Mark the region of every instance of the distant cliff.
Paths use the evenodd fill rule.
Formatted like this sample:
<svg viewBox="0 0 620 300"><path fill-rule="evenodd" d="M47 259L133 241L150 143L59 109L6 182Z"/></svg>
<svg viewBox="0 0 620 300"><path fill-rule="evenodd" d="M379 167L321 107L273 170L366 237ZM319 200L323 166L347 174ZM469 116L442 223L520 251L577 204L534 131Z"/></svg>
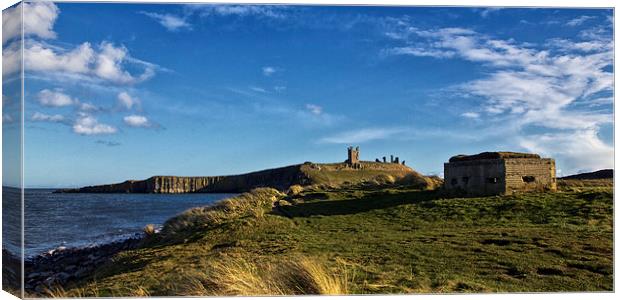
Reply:
<svg viewBox="0 0 620 300"><path fill-rule="evenodd" d="M380 175L391 175L395 180L404 179L417 181L420 185L425 185L424 177L405 165L389 163L362 162L360 169L353 169L343 163L323 164L307 163L237 175L193 177L169 176L154 176L144 180L128 180L121 183L91 186L74 189L64 189L56 191L62 193L236 193L245 192L258 187L269 187L284 190L292 185L331 184L345 184L372 180Z"/></svg>
<svg viewBox="0 0 620 300"><path fill-rule="evenodd" d="M604 170L593 171L595 172L583 173L577 174L560 178L561 179L613 179L613 169L602 169Z"/></svg>

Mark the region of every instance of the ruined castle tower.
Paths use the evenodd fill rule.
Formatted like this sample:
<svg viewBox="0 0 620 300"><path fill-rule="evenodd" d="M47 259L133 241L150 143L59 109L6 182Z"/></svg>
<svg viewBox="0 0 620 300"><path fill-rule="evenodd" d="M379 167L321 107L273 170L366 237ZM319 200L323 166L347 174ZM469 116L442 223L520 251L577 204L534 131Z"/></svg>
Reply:
<svg viewBox="0 0 620 300"><path fill-rule="evenodd" d="M354 148L351 146L349 147L348 148L348 158L346 161L346 163L352 166L355 166L359 164L359 146Z"/></svg>

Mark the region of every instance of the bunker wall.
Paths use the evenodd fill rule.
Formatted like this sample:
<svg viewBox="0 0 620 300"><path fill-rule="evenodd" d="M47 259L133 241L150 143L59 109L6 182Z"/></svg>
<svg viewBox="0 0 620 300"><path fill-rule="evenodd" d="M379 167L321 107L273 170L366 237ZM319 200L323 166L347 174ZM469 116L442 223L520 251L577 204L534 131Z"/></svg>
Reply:
<svg viewBox="0 0 620 300"><path fill-rule="evenodd" d="M517 159L505 159L506 181L506 193L512 193L520 191L557 190L556 179L555 161L552 159L539 159L519 158Z"/></svg>
<svg viewBox="0 0 620 300"><path fill-rule="evenodd" d="M505 193L505 167L503 159L481 159L483 160L453 162L444 164L444 187L448 190L465 192L470 195L493 195Z"/></svg>

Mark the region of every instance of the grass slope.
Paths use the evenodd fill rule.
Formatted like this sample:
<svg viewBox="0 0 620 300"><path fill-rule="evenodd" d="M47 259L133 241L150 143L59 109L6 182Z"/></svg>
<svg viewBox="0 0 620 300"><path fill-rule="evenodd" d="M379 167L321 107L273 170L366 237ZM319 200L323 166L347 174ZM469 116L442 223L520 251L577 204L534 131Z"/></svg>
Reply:
<svg viewBox="0 0 620 300"><path fill-rule="evenodd" d="M197 295L226 294L217 278L227 278L222 263L232 261L231 267L247 264L252 270L282 266L302 265L308 261L318 262L329 278L312 282L342 281L347 287L336 291L355 294L386 293L585 291L611 291L613 287L613 196L611 188L605 187L574 189L556 193L532 193L514 196L443 199L440 192L394 187L362 188L307 189L294 196L285 196L273 190L254 191L260 199L247 206L221 205L215 212L194 210L169 222L163 233L154 235L143 248L121 253L111 262L98 270L93 278L68 289L64 295L130 296L151 295ZM269 290L256 289L254 294L270 294ZM275 199L276 206L273 210L270 202ZM317 287L305 291L320 291Z"/></svg>

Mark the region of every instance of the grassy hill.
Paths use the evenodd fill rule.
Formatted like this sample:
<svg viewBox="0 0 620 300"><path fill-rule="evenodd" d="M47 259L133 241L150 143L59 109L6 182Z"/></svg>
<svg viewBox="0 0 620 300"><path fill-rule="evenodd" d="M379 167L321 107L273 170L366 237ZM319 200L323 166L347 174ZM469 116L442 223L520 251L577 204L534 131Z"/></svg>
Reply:
<svg viewBox="0 0 620 300"><path fill-rule="evenodd" d="M390 164L364 161L362 163L363 169L352 169L342 163L322 164L307 163L300 166L300 170L308 180L309 185L319 186L321 188L331 188L343 185L349 185L368 184L372 185L383 184L401 184L423 189L433 189L441 184L441 179L426 177L407 166L399 164Z"/></svg>
<svg viewBox="0 0 620 300"><path fill-rule="evenodd" d="M288 196L272 189L258 189L208 208L196 208L168 221L162 231L149 237L142 248L123 252L98 270L91 278L51 293L57 296L219 295L333 293L365 294L376 293L599 291L611 291L613 287L613 196L611 187L569 189L555 193L530 193L521 195L447 199L438 192L387 184L382 186L358 185L354 186L294 188Z"/></svg>
<svg viewBox="0 0 620 300"><path fill-rule="evenodd" d="M387 182L405 184L423 188L432 188L438 182L436 178L428 178L416 172L408 166L396 163L382 163L363 161L355 169L345 163L316 163L308 162L300 164L263 170L237 175L213 176L153 176L144 180L128 180L118 183L90 186L80 188L62 189L57 190L58 193L237 193L246 192L258 187L272 187L281 190L285 190L292 185L319 185L328 187L349 184Z"/></svg>

